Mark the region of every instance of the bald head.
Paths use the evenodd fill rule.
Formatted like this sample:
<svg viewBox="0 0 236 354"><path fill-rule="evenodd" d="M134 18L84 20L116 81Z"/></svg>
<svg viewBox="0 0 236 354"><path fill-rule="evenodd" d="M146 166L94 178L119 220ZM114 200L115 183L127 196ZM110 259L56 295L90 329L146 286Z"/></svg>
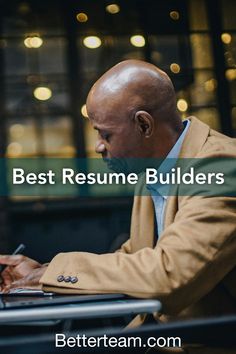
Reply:
<svg viewBox="0 0 236 354"><path fill-rule="evenodd" d="M104 74L93 86L89 93L87 100L87 109L89 118L94 128L98 130L98 140L96 144L96 151L106 156L133 157L156 157L165 156L174 144L178 138L183 129L183 125L176 109L176 101L174 89L171 81L168 75L153 65L146 62L135 60L127 60L116 65Z"/></svg>
<svg viewBox="0 0 236 354"><path fill-rule="evenodd" d="M106 72L93 86L89 93L87 102L89 110L91 102L102 102L107 104L111 104L113 108L120 110L121 107L125 107L127 113L132 115L135 111L144 110L152 114L154 119L165 121L174 125L179 121L179 117L177 117L175 92L171 81L167 74L155 66L149 63L137 60L126 60L116 65Z"/></svg>

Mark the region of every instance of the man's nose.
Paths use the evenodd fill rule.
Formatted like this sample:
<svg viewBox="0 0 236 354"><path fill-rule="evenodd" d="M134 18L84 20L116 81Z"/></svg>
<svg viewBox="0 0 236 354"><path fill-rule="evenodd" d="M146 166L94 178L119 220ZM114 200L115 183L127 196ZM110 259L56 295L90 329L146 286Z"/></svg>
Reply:
<svg viewBox="0 0 236 354"><path fill-rule="evenodd" d="M95 145L95 149L96 153L101 154L105 152L106 148L104 143L100 140L98 140Z"/></svg>

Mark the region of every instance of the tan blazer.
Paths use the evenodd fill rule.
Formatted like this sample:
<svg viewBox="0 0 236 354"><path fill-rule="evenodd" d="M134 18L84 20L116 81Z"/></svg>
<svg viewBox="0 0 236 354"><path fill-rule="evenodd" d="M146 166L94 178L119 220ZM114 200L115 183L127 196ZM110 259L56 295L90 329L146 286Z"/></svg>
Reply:
<svg viewBox="0 0 236 354"><path fill-rule="evenodd" d="M61 293L122 293L142 298L157 298L162 302L164 316L156 315L163 320L179 317L189 318L224 314L236 312L236 198L231 197L173 196L168 198L165 212L164 229L160 240L154 245L154 211L152 199L148 196L135 196L132 215L130 238L117 253L100 255L83 252L60 253L51 262L41 280L45 290L51 290ZM194 117L190 117L191 123L182 146L180 157L201 157L236 156L236 140L227 137L211 129ZM78 283L59 283L56 278L60 275L78 277Z"/></svg>

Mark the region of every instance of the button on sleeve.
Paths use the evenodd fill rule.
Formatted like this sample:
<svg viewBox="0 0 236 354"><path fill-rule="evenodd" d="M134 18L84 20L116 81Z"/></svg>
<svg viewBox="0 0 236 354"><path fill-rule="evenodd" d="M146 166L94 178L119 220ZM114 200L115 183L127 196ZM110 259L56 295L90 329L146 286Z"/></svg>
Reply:
<svg viewBox="0 0 236 354"><path fill-rule="evenodd" d="M62 275L60 275L57 277L57 281L60 282L64 281L64 276Z"/></svg>

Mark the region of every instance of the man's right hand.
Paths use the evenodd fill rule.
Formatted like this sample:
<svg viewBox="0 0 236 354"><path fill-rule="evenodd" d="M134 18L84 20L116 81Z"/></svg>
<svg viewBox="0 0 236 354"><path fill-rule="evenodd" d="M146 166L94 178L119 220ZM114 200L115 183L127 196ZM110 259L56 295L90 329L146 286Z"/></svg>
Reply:
<svg viewBox="0 0 236 354"><path fill-rule="evenodd" d="M0 265L6 265L6 267L1 274L1 290L6 291L12 288L23 285L26 286L39 286L39 279L40 279L39 275L43 275L43 274L46 269L46 267L34 260L27 257L23 255L0 255ZM33 276L34 274L38 276L35 277Z"/></svg>

